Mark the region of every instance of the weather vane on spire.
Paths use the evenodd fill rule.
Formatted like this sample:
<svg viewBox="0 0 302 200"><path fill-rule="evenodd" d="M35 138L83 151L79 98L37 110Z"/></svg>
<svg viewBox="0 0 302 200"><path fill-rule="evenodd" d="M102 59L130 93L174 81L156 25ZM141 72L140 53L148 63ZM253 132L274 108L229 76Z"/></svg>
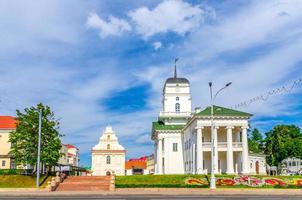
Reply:
<svg viewBox="0 0 302 200"><path fill-rule="evenodd" d="M177 68L176 64L179 59L177 58L175 58L175 63L174 74L174 78L177 78Z"/></svg>

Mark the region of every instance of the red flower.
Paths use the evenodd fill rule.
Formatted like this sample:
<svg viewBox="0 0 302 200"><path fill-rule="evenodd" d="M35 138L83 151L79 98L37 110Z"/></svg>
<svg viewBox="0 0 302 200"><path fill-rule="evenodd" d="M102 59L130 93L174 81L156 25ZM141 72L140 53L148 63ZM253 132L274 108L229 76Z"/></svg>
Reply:
<svg viewBox="0 0 302 200"><path fill-rule="evenodd" d="M232 186L236 184L236 182L234 180L230 179L217 179L216 184L222 186Z"/></svg>
<svg viewBox="0 0 302 200"><path fill-rule="evenodd" d="M265 179L265 183L268 185L272 185L273 186L278 185L283 186L288 185L286 183L281 180L274 178L270 179Z"/></svg>

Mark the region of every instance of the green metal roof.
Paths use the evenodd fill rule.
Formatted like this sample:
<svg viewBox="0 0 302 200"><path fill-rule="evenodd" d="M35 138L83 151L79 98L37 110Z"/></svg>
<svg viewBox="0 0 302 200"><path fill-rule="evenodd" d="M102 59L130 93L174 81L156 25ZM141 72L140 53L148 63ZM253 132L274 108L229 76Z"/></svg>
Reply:
<svg viewBox="0 0 302 200"><path fill-rule="evenodd" d="M166 125L162 122L156 121L158 122L153 122L152 125L153 129L156 130L180 130L185 126L183 125Z"/></svg>
<svg viewBox="0 0 302 200"><path fill-rule="evenodd" d="M251 117L252 115L252 114L235 110L227 108L214 105L214 109L213 110L214 116L228 116L245 117ZM210 106L208 107L202 111L196 114L196 116L210 116L211 114L211 108Z"/></svg>

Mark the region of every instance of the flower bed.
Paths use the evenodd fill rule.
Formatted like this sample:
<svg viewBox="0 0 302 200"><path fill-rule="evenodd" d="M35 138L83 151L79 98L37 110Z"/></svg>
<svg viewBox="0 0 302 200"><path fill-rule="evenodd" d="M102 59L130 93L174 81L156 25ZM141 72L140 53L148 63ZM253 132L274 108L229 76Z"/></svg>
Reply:
<svg viewBox="0 0 302 200"><path fill-rule="evenodd" d="M209 188L210 175L134 175L132 176L116 176L116 188L155 188L153 187L162 188ZM302 189L302 176L251 176L217 175L216 180L217 187L232 188L298 188Z"/></svg>
<svg viewBox="0 0 302 200"><path fill-rule="evenodd" d="M216 180L216 184L217 186L226 187L246 186L247 187L273 187L284 188L288 187L293 188L293 186L298 188L301 187L302 189L302 178L300 179L285 177L283 179L275 177L265 177L243 176L237 176L235 177L218 177ZM210 184L204 179L192 178L188 178L185 180L186 184L193 185L201 185L205 186Z"/></svg>

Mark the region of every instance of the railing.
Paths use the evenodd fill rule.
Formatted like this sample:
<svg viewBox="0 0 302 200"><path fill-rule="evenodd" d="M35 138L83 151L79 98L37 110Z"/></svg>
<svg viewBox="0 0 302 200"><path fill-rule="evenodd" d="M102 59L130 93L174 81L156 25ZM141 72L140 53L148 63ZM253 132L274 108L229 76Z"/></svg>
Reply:
<svg viewBox="0 0 302 200"><path fill-rule="evenodd" d="M233 146L232 144L233 148L242 148L242 142L233 142Z"/></svg>
<svg viewBox="0 0 302 200"><path fill-rule="evenodd" d="M233 148L241 148L242 146L242 142L233 142L232 145ZM227 148L227 142L218 142L218 148ZM203 143L203 148L211 148L212 146L211 142L203 142L202 145Z"/></svg>
<svg viewBox="0 0 302 200"><path fill-rule="evenodd" d="M211 148L212 146L211 142L204 142L202 143L203 145L202 144L203 148Z"/></svg>
<svg viewBox="0 0 302 200"><path fill-rule="evenodd" d="M160 117L173 117L177 116L175 117L180 116L189 116L193 113L189 112L162 112L162 110L159 114Z"/></svg>

